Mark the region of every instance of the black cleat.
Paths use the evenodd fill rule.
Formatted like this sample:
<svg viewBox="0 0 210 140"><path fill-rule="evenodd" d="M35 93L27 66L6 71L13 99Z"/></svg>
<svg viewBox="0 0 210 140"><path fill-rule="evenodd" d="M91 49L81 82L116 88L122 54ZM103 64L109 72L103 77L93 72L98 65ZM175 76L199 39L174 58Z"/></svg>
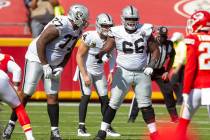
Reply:
<svg viewBox="0 0 210 140"><path fill-rule="evenodd" d="M122 136L118 133L110 126L106 131L108 137L109 136L113 137L117 137Z"/></svg>
<svg viewBox="0 0 210 140"><path fill-rule="evenodd" d="M12 133L15 127L15 124L9 123L8 123L3 132L2 136L3 140L10 140L11 138Z"/></svg>
<svg viewBox="0 0 210 140"><path fill-rule="evenodd" d="M57 129L51 131L51 136L50 140L62 140L60 134L58 127Z"/></svg>
<svg viewBox="0 0 210 140"><path fill-rule="evenodd" d="M135 118L131 117L128 119L128 123L134 123L135 122Z"/></svg>
<svg viewBox="0 0 210 140"><path fill-rule="evenodd" d="M92 134L88 133L86 128L85 125L80 125L77 132L78 132L77 135L77 136L84 137L90 137L91 135Z"/></svg>
<svg viewBox="0 0 210 140"><path fill-rule="evenodd" d="M106 138L106 131L100 130L99 129L97 136L93 139L96 140L105 140Z"/></svg>

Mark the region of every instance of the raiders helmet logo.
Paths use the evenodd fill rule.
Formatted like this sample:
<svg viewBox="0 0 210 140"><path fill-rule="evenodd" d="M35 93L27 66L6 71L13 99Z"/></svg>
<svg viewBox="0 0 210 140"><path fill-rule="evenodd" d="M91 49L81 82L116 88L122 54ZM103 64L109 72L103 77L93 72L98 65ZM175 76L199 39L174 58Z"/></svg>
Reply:
<svg viewBox="0 0 210 140"><path fill-rule="evenodd" d="M79 11L76 12L76 17L79 18L81 18L83 15L83 13Z"/></svg>

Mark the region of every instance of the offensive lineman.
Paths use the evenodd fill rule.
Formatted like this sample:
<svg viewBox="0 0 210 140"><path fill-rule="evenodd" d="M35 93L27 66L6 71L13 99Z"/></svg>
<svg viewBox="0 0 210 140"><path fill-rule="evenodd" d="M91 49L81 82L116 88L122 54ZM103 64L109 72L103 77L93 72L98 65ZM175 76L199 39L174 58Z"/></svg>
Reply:
<svg viewBox="0 0 210 140"><path fill-rule="evenodd" d="M171 122L178 122L178 114L176 108L176 102L173 95L173 89L168 77L169 72L173 64L174 59L175 55L175 51L173 47L173 42L167 39L168 37L168 30L166 27L162 26L157 29L157 35L155 38L157 41L159 45L160 55L160 57L155 65L153 74L151 76L152 81L155 81L158 85L160 88L163 95L166 106L171 118ZM134 122L137 116L139 111L136 99L135 98L132 102L131 107L131 113L129 114L129 118L128 122ZM150 59L150 55L149 53L148 62ZM164 64L167 63L167 65Z"/></svg>
<svg viewBox="0 0 210 140"><path fill-rule="evenodd" d="M35 140L32 133L32 129L30 124L30 120L17 94L16 90L18 90L18 87L21 81L21 69L15 62L12 56L5 54L0 53L0 82L1 80L0 89L0 99L2 100L10 106L17 115L19 122L21 126L25 133L27 140ZM9 138L11 137L6 137L7 130L8 132L10 128L9 126L8 128L4 130L2 137L3 140L11 139ZM8 72L12 73L12 78L13 84L11 83L9 78L7 74ZM13 123L10 124L14 125Z"/></svg>
<svg viewBox="0 0 210 140"><path fill-rule="evenodd" d="M77 41L81 35L83 30L88 24L88 9L82 5L76 4L71 6L67 16L60 16L56 17L48 23L40 35L32 41L29 47L25 56L26 60L25 69L25 74L23 86L23 104L26 105L27 101L33 94L40 79L42 79L44 83L44 87L47 95L47 100L48 106L47 104L48 114L50 119L51 125L51 140L61 140L58 127L59 119L59 113L58 94L60 83L60 77L64 67L67 63L70 57L72 51ZM14 124L17 119L16 114L13 112L10 119ZM7 135L11 135L14 128L13 126L11 130ZM9 122L7 127L12 126Z"/></svg>
<svg viewBox="0 0 210 140"><path fill-rule="evenodd" d="M81 44L78 50L76 58L78 66L80 71L79 76L80 83L80 87L82 94L82 95L79 107L79 123L78 136L82 136L87 137L91 135L91 134L86 132L85 124L85 120L87 111L87 108L91 93L91 85L93 85L96 91L99 96L99 99L101 103L101 111L102 115L103 115L108 105L109 100L108 97L107 83L106 78L104 72L104 66L103 61L99 61L101 60L95 58L95 55L99 53L105 42L106 41L109 28L113 26L113 22L112 18L109 14L103 13L99 15L98 14L96 21L96 31L88 31L83 34ZM110 67L110 73L108 77L108 81L112 79L112 74L114 67L115 62L115 58L112 56L110 59L109 63ZM120 136L120 134L116 133L111 127L107 129L107 134L110 136Z"/></svg>
<svg viewBox="0 0 210 140"><path fill-rule="evenodd" d="M116 45L117 52L117 56L116 60L117 66L116 73L115 71L111 89L111 96L108 108L106 110L101 124L101 128L94 140L104 140L106 137L106 131L109 127L115 116L117 110L120 106L123 100L131 85L133 85L136 97L138 102L138 106L142 112L143 118L147 125L149 130L151 139L155 139L158 135L155 122L155 116L151 100L151 79L150 75L153 73L153 68L159 57L159 52L158 45L154 38L152 34L152 24L139 24L139 17L138 10L133 6L126 6L122 11L122 15L121 17L123 25L119 26L112 27L108 37L104 49L95 57L100 58L105 54L111 51ZM152 54L151 61L147 66L147 50Z"/></svg>
<svg viewBox="0 0 210 140"><path fill-rule="evenodd" d="M187 128L194 114L201 105L205 105L209 106L210 104L210 64L209 59L210 61L210 16L209 12L205 11L198 11L194 13L193 13L187 22L187 31L188 35L185 38L185 42L187 46L187 56L185 68L183 94L183 102L180 117L179 123L177 129L179 135L183 140L186 134Z"/></svg>

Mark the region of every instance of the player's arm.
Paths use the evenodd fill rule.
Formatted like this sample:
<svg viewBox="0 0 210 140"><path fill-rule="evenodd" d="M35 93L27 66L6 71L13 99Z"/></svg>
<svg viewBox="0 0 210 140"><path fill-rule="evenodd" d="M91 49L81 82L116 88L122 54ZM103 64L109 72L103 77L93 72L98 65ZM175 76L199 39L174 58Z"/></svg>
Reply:
<svg viewBox="0 0 210 140"><path fill-rule="evenodd" d="M21 67L20 69L19 65L17 65L14 61L10 60L9 60L7 64L7 68L9 72L11 72L13 77L12 78L13 83L16 90L17 90L19 85L20 85L21 79Z"/></svg>
<svg viewBox="0 0 210 140"><path fill-rule="evenodd" d="M97 60L98 59L100 59L104 56L103 55L107 53L108 54L113 50L115 46L116 46L114 37L112 37L108 36L106 42L104 46L98 55L96 55Z"/></svg>
<svg viewBox="0 0 210 140"><path fill-rule="evenodd" d="M196 53L197 51L195 46L194 45L194 44L188 44L187 47L187 54L185 67L184 74L184 78L183 93L189 94L193 84L196 73L198 66ZM195 41L190 39L189 40L188 39L189 43L192 41L193 42Z"/></svg>
<svg viewBox="0 0 210 140"><path fill-rule="evenodd" d="M76 55L76 59L78 67L83 77L89 76L88 75L88 73L85 67L84 62L84 57L87 55L89 48L83 40L82 39Z"/></svg>
<svg viewBox="0 0 210 140"><path fill-rule="evenodd" d="M166 71L169 72L173 65L175 56L176 54L175 50L173 46L173 45L172 41L169 45L171 45L168 47L171 47L171 52L169 54L169 61L167 66L166 67Z"/></svg>
<svg viewBox="0 0 210 140"><path fill-rule="evenodd" d="M151 35L148 41L148 47L149 51L151 54L151 59L148 65L148 67L149 67L153 68L158 60L160 56L160 52L158 46L158 44L153 35Z"/></svg>
<svg viewBox="0 0 210 140"><path fill-rule="evenodd" d="M52 41L59 36L59 32L56 28L55 25L49 25L40 35L39 39L37 41L37 50L38 56L42 65L44 65L48 64L46 56L46 47L48 43Z"/></svg>

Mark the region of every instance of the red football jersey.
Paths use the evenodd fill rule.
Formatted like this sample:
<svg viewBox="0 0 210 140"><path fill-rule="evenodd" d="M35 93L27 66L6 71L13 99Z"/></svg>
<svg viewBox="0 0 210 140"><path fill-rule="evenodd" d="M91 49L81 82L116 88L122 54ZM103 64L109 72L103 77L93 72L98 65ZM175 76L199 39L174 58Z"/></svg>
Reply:
<svg viewBox="0 0 210 140"><path fill-rule="evenodd" d="M1 54L0 52L0 69L4 71L5 72L7 72L8 71L7 66L8 61L12 60L13 62L13 58L9 55L5 54Z"/></svg>
<svg viewBox="0 0 210 140"><path fill-rule="evenodd" d="M184 77L184 82L183 93L188 93L188 95L192 88L210 88L210 34L202 33L198 33L196 34L192 34L188 35L185 39L185 42L187 46L187 54L185 70Z"/></svg>

